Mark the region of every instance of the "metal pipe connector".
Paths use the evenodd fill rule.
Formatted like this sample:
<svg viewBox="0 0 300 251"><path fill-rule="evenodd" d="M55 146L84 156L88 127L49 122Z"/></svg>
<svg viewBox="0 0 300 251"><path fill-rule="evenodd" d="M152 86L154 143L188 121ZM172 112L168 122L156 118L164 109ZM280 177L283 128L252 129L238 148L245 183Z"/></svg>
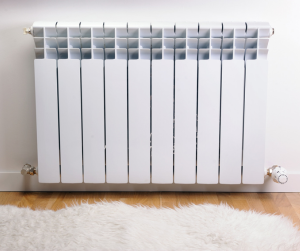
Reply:
<svg viewBox="0 0 300 251"><path fill-rule="evenodd" d="M32 29L30 28L23 28L23 34L25 35L29 35L27 34L32 35Z"/></svg>
<svg viewBox="0 0 300 251"><path fill-rule="evenodd" d="M37 168L29 164L25 164L22 168L21 173L23 175L30 174L28 175L33 175L37 174Z"/></svg>

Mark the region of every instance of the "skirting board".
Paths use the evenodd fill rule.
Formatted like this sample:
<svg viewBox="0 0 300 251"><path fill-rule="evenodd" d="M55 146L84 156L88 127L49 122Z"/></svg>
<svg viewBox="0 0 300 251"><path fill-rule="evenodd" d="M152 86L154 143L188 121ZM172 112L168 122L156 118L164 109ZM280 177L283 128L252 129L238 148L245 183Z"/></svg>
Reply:
<svg viewBox="0 0 300 251"><path fill-rule="evenodd" d="M0 191L79 191L142 191L171 191L194 192L300 192L300 173L289 173L289 179L287 183L283 185L273 182L270 177L265 177L265 183L261 185L245 185L241 184L237 185L225 185L217 184L213 185L199 184L186 185L182 184L168 184L164 185L160 184L88 184L84 183L80 184L64 184L60 183L52 184L38 183L38 176L24 176L19 173L0 173Z"/></svg>

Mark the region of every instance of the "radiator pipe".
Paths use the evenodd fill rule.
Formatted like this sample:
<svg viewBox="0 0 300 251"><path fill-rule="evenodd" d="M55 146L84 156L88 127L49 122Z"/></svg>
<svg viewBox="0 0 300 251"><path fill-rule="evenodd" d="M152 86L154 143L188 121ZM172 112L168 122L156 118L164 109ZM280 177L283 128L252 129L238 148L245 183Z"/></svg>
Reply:
<svg viewBox="0 0 300 251"><path fill-rule="evenodd" d="M273 165L273 166L267 169L265 169L265 176L270 176L274 182L281 184L284 184L288 182L288 174L286 169L281 166L275 165ZM38 175L37 168L28 163L24 165L21 170L21 174L24 175L28 174L31 175Z"/></svg>

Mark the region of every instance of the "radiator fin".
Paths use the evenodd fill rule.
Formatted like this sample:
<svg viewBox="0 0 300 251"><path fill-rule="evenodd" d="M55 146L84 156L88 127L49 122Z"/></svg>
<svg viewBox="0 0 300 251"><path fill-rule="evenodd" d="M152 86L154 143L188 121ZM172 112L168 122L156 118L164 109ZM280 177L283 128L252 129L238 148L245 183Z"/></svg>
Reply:
<svg viewBox="0 0 300 251"><path fill-rule="evenodd" d="M198 98L198 130L197 169L197 183L212 184L218 184L219 151L219 128L220 106L220 84L221 64L220 60L200 60L199 63Z"/></svg>
<svg viewBox="0 0 300 251"><path fill-rule="evenodd" d="M79 183L83 182L82 167L82 152L81 117L81 103L80 70L80 60L67 59L65 60L58 60L58 72L59 94L59 104L60 126L60 138L61 160L61 181L64 183Z"/></svg>
<svg viewBox="0 0 300 251"><path fill-rule="evenodd" d="M107 183L128 183L127 152L127 64L126 60L118 59L113 59L111 60L107 60L105 66L105 75L106 79L105 83L106 107L106 167Z"/></svg>
<svg viewBox="0 0 300 251"><path fill-rule="evenodd" d="M82 96L83 140L84 180L85 183L105 183L105 162L104 149L105 145L104 138L104 97L103 74L103 60L93 60L82 60Z"/></svg>
<svg viewBox="0 0 300 251"><path fill-rule="evenodd" d="M130 172L129 179L129 183L150 183L150 60L148 59L144 60L140 59L138 60L129 60L128 69L129 73L128 78L128 89L129 93L128 97L129 101L129 171Z"/></svg>
<svg viewBox="0 0 300 251"><path fill-rule="evenodd" d="M57 85L57 73L56 60L46 59L47 60L40 59L36 59L34 63L35 77L36 112L37 134L38 158L38 162L40 166L38 173L39 182L44 183L60 183L59 135L58 110Z"/></svg>
<svg viewBox="0 0 300 251"><path fill-rule="evenodd" d="M196 122L197 90L197 60L189 60L186 59L182 60L175 60L175 149L174 154L175 158L174 165L174 183L193 184L196 180Z"/></svg>

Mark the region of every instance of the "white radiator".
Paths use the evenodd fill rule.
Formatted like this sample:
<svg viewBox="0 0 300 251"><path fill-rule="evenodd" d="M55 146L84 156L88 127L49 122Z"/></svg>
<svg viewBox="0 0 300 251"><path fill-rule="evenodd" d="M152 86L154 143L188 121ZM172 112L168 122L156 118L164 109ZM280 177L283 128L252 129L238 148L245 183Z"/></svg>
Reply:
<svg viewBox="0 0 300 251"><path fill-rule="evenodd" d="M195 183L208 184L262 184L264 180L265 136L267 85L267 47L271 33L270 24L257 22L237 23L179 23L173 24L151 23L55 23L35 22L33 26L36 59L34 63L35 71L37 136L38 154L38 175L40 183L132 183L191 184Z"/></svg>

